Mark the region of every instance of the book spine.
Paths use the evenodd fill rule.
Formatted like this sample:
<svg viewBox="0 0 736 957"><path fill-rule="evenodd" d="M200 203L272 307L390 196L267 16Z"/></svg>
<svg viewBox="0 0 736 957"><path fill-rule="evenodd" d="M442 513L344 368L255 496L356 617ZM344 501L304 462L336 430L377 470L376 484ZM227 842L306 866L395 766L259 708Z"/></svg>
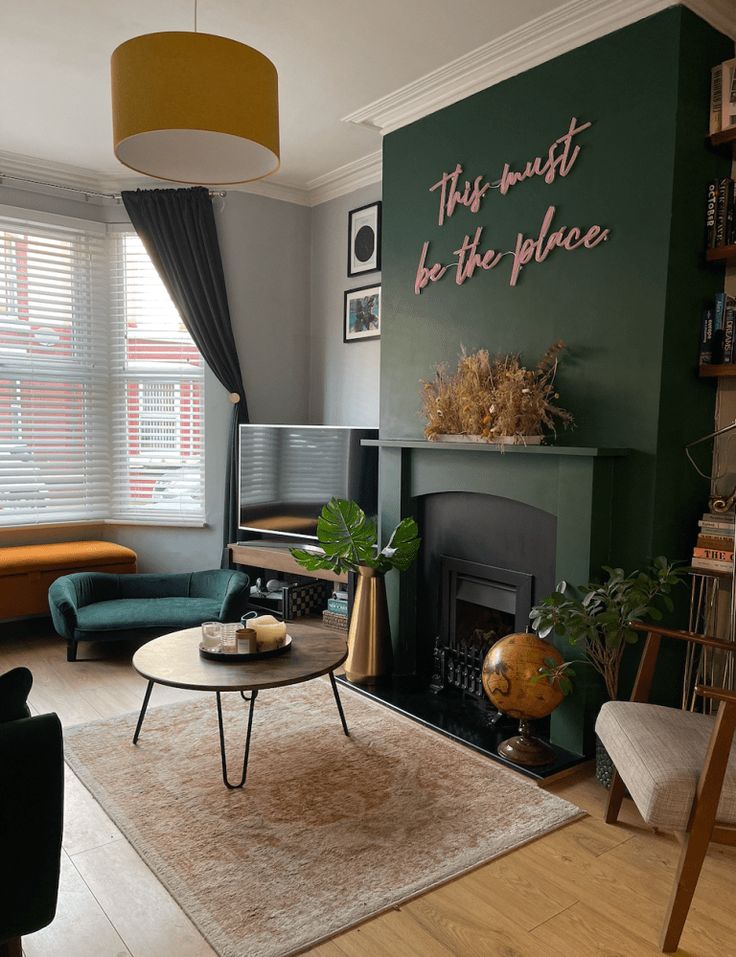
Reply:
<svg viewBox="0 0 736 957"><path fill-rule="evenodd" d="M718 189L716 209L715 234L715 246L722 246L726 244L726 229L727 217L728 197L730 190L730 178L724 177L718 182Z"/></svg>
<svg viewBox="0 0 736 957"><path fill-rule="evenodd" d="M727 308L726 310L724 326L723 357L723 363L728 364L732 363L733 357L734 323L734 310Z"/></svg>
<svg viewBox="0 0 736 957"><path fill-rule="evenodd" d="M338 621L345 623L349 620L347 615L340 614L332 612L326 610L322 614L323 620L327 620Z"/></svg>
<svg viewBox="0 0 736 957"><path fill-rule="evenodd" d="M733 558L733 551L720 550L708 548L696 547L693 551L693 558L706 559L722 562L732 562Z"/></svg>
<svg viewBox="0 0 736 957"><path fill-rule="evenodd" d="M701 534L697 536L696 546L700 548L707 548L721 550L732 551L734 546L733 535L729 536L710 536Z"/></svg>
<svg viewBox="0 0 736 957"><path fill-rule="evenodd" d="M348 629L347 624L343 625L344 624L337 623L330 621L323 621L323 625L327 628L334 631L343 632L347 633Z"/></svg>
<svg viewBox="0 0 736 957"><path fill-rule="evenodd" d="M712 363L713 316L714 312L713 308L708 308L704 310L701 325L701 337L699 357L699 364L703 365Z"/></svg>
<svg viewBox="0 0 736 957"><path fill-rule="evenodd" d="M721 84L722 93L721 100L721 130L726 130L736 125L736 58L732 58L722 63Z"/></svg>
<svg viewBox="0 0 736 957"><path fill-rule="evenodd" d="M712 68L711 75L710 106L709 131L710 135L720 132L722 123L722 82L723 66L720 64Z"/></svg>
<svg viewBox="0 0 736 957"><path fill-rule="evenodd" d="M725 293L719 292L715 297L712 344L712 364L723 364L724 353Z"/></svg>
<svg viewBox="0 0 736 957"><path fill-rule="evenodd" d="M719 183L717 180L713 180L708 183L707 191L706 214L706 248L714 248L716 244L716 219Z"/></svg>
<svg viewBox="0 0 736 957"><path fill-rule="evenodd" d="M734 359L734 336L736 333L736 300L729 296L726 299L724 329L724 355L723 359L724 363L733 363Z"/></svg>
<svg viewBox="0 0 736 957"><path fill-rule="evenodd" d="M727 188L726 209L726 222L724 232L724 244L730 245L733 239L734 219L734 180L730 180Z"/></svg>
<svg viewBox="0 0 736 957"><path fill-rule="evenodd" d="M726 572L727 573L732 572L733 568L733 564L730 562L723 562L712 560L693 557L691 566L696 569L700 569L708 571Z"/></svg>
<svg viewBox="0 0 736 957"><path fill-rule="evenodd" d="M348 604L347 600L343 600L332 598L328 600L327 609L331 612L344 615L347 615L348 611Z"/></svg>
<svg viewBox="0 0 736 957"><path fill-rule="evenodd" d="M335 615L324 611L322 620L325 626L334 629L347 632L348 628L348 617Z"/></svg>

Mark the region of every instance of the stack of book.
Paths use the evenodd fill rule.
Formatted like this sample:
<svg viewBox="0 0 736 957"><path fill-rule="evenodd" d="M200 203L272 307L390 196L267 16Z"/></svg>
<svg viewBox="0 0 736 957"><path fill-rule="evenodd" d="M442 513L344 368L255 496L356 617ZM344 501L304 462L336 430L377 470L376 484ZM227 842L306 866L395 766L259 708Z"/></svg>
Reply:
<svg viewBox="0 0 736 957"><path fill-rule="evenodd" d="M723 132L736 126L736 58L731 58L712 68L711 76L710 114L709 129L710 135Z"/></svg>
<svg viewBox="0 0 736 957"><path fill-rule="evenodd" d="M327 627L336 630L347 632L348 628L348 595L346 591L336 591L328 601L327 609L323 611L323 624Z"/></svg>
<svg viewBox="0 0 736 957"><path fill-rule="evenodd" d="M709 181L707 189L706 214L706 248L714 248L733 245L736 243L736 218L734 214L734 210L736 203L736 183L729 177Z"/></svg>
<svg viewBox="0 0 736 957"><path fill-rule="evenodd" d="M705 513L699 523L699 532L695 548L693 550L692 567L703 571L731 573L733 569L734 545L734 513Z"/></svg>
<svg viewBox="0 0 736 957"><path fill-rule="evenodd" d="M729 364L736 361L736 350L733 345L736 337L736 299L720 291L716 296L713 306L706 308L702 317L699 359L700 365L713 364Z"/></svg>

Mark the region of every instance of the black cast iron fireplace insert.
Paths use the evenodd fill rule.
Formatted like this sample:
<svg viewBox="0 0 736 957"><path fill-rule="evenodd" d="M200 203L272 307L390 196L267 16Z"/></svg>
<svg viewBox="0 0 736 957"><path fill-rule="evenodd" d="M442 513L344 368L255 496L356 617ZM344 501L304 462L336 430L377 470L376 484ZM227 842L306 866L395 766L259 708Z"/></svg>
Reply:
<svg viewBox="0 0 736 957"><path fill-rule="evenodd" d="M435 694L452 688L490 708L484 696L481 680L482 663L489 649L499 640L510 633L527 631L532 600L533 575L487 564L466 561L449 556L441 556L440 571L440 629L435 641L433 673L430 688Z"/></svg>

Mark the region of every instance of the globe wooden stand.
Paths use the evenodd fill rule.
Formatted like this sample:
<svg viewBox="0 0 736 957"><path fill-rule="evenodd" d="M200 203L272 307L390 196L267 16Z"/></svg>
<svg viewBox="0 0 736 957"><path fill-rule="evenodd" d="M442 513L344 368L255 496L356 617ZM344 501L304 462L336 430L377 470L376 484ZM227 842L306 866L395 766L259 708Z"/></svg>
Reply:
<svg viewBox="0 0 736 957"><path fill-rule="evenodd" d="M497 750L499 755L515 763L525 766L535 767L551 763L555 758L555 752L550 746L537 737L531 734L529 718L520 718L519 734L506 739L498 745Z"/></svg>

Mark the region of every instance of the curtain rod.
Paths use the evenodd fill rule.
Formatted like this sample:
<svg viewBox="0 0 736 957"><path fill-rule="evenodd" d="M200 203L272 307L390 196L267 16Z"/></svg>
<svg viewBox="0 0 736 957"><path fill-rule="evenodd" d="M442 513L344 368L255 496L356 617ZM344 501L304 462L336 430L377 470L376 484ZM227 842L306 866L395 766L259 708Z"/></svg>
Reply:
<svg viewBox="0 0 736 957"><path fill-rule="evenodd" d="M31 185L77 193L83 195L86 201L89 197L98 197L112 200L117 203L122 202L120 193L108 193L76 187L57 184L36 180L5 173L0 170L0 185L6 180L10 180ZM226 191L222 191L208 190L210 197L224 197L227 195Z"/></svg>

